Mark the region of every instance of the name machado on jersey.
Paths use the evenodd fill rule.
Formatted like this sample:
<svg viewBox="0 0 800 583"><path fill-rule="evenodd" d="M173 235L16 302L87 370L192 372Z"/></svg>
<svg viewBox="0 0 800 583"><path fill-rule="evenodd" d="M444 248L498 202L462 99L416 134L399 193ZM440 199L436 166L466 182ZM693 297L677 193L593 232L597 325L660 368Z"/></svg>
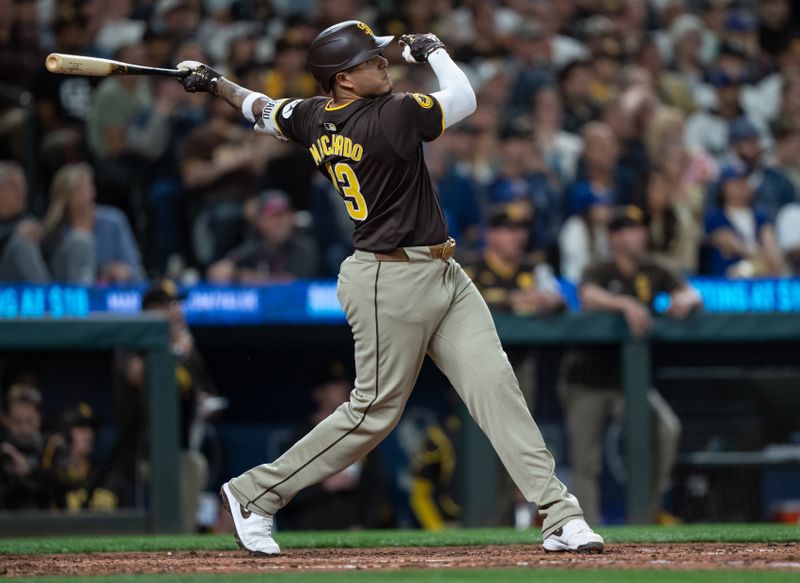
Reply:
<svg viewBox="0 0 800 583"><path fill-rule="evenodd" d="M351 219L355 222L354 245L357 249L375 252L387 252L403 246L435 245L444 242L448 236L444 215L423 159L422 143L437 138L444 130L444 120L440 104L430 95L400 93L367 99L358 99L339 106L332 106L332 100L323 97L278 100L266 110L254 129L293 141L308 149L319 171L331 181L343 200Z"/></svg>

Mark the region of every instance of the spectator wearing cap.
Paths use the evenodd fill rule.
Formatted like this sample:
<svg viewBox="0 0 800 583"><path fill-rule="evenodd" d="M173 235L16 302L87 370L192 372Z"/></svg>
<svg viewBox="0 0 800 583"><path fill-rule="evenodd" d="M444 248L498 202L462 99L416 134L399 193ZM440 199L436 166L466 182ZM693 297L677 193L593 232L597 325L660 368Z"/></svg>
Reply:
<svg viewBox="0 0 800 583"><path fill-rule="evenodd" d="M563 99L563 130L574 133L579 133L586 124L599 118L600 112L599 107L592 101L592 88L593 76L590 61L579 59L566 64L558 73L558 81L559 89Z"/></svg>
<svg viewBox="0 0 800 583"><path fill-rule="evenodd" d="M661 294L669 294L668 316L681 320L701 305L700 297L679 273L647 254L647 233L641 210L635 207L620 207L615 210L609 226L610 258L596 261L587 267L582 276L579 291L583 309L622 314L632 335L637 338L645 336L652 324L656 298ZM619 347L598 347L590 349L574 350L566 356L562 371L561 395L569 438L573 477L572 487L588 520L601 522L600 490L598 482L602 468L603 431L607 420L622 418L624 402L619 373ZM682 424L664 398L653 388L641 387L647 394L654 417L654 476L651 506L653 521L667 522L672 519L662 511L661 500L669 486L671 473L677 456Z"/></svg>
<svg viewBox="0 0 800 583"><path fill-rule="evenodd" d="M800 203L792 203L783 207L779 212L777 217L775 226L778 245L785 258L786 269L789 274L795 277L800 276Z"/></svg>
<svg viewBox="0 0 800 583"><path fill-rule="evenodd" d="M91 285L96 282L107 283L124 283L140 281L144 274L139 251L127 218L119 209L109 206L95 204L94 172L87 163L65 165L56 173L51 186L50 202L43 222L47 239L45 245L49 250L49 260L54 277L59 281L76 284Z"/></svg>
<svg viewBox="0 0 800 583"><path fill-rule="evenodd" d="M749 59L756 60L760 57L760 49L758 39L758 27L756 19L748 8L739 6L730 8L726 13L724 23L723 39L725 43L729 44L745 53Z"/></svg>
<svg viewBox="0 0 800 583"><path fill-rule="evenodd" d="M729 126L732 121L745 115L741 102L741 94L744 78L734 72L718 69L711 73L710 82L714 89L713 104L698 110L688 117L685 130L686 145L690 150L699 149L705 150L719 161L724 159L728 149L729 137Z"/></svg>
<svg viewBox="0 0 800 583"><path fill-rule="evenodd" d="M42 509L47 508L47 495L41 473L41 460L44 442L42 431L42 397L39 389L32 385L21 383L11 385L6 396L5 432L0 436L0 508L9 510Z"/></svg>
<svg viewBox="0 0 800 583"><path fill-rule="evenodd" d="M180 421L179 432L181 450L179 472L180 505L179 509L181 532L195 531L198 501L208 479L208 463L193 435L192 429L202 417L204 402L218 393L186 322L182 302L185 297L171 280L163 279L155 282L142 297L142 312L163 316L169 324L169 344L176 361L175 376L179 400ZM140 487L148 478L147 463L149 448L146 366L142 355L128 350L117 350L114 360L114 371L118 412L118 433L117 440L108 458L127 485L134 488Z"/></svg>
<svg viewBox="0 0 800 583"><path fill-rule="evenodd" d="M45 476L50 502L53 507L64 510L75 511L85 508L100 510L113 510L119 506L119 498L113 487L95 482L98 468L95 457L96 420L90 406L84 401L66 409L61 416L58 431L48 438L42 458L42 470Z"/></svg>
<svg viewBox="0 0 800 583"><path fill-rule="evenodd" d="M385 476L379 453L375 451L357 461L340 472L301 492L295 497L282 520L282 528L297 530L341 530L385 527ZM301 438L341 406L345 406L353 387L352 376L341 362L330 362L316 368L312 373L310 397L316 407L305 423L303 423L289 443L293 443Z"/></svg>
<svg viewBox="0 0 800 583"><path fill-rule="evenodd" d="M495 179L487 188L488 198L491 203L507 203L521 201L528 204L533 216L533 232L530 243L534 249L547 249L555 242L562 212L563 204L560 186L557 177L546 164L529 128L518 123L504 127L501 131L499 170Z"/></svg>
<svg viewBox="0 0 800 583"><path fill-rule="evenodd" d="M746 118L742 117L731 122L729 133L730 153L730 158L733 164L742 168L749 174L750 184L754 190L753 204L765 213L769 221L774 221L778 211L782 206L796 200L796 194L794 186L782 170L766 162L766 158L763 154L762 137L757 128Z"/></svg>
<svg viewBox="0 0 800 583"><path fill-rule="evenodd" d="M18 163L10 161L0 161L0 281L39 283L46 283L50 277L49 271L42 256L41 243L44 231L40 223L27 213L28 197L27 182L22 168Z"/></svg>
<svg viewBox="0 0 800 583"><path fill-rule="evenodd" d="M705 230L707 250L705 265L705 272L711 275L727 276L731 277L776 276L781 275L783 268L783 261L775 237L772 224L767 215L753 205L753 189L749 181L749 175L746 169L740 165L731 164L723 168L718 182L717 207L710 210L705 216Z"/></svg>
<svg viewBox="0 0 800 583"><path fill-rule="evenodd" d="M286 194L279 191L266 192L261 202L255 222L257 237L245 242L210 267L207 274L210 281L221 283L229 283L234 282L252 284L288 281L313 277L318 271L318 254L312 239L297 230L295 213Z"/></svg>
<svg viewBox="0 0 800 583"><path fill-rule="evenodd" d="M552 313L564 308L564 299L559 287L540 253L527 254L527 245L531 230L532 217L528 206L523 203L495 204L491 209L485 235L485 247L479 255L464 259L466 271L483 296L491 310L503 313L512 313L526 315Z"/></svg>

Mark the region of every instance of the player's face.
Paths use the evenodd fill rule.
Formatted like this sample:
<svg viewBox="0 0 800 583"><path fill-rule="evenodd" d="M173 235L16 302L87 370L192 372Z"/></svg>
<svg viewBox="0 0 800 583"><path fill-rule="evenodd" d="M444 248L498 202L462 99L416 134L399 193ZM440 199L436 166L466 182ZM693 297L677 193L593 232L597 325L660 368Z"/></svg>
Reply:
<svg viewBox="0 0 800 583"><path fill-rule="evenodd" d="M20 445L27 445L33 443L39 434L41 426L41 417L37 408L33 404L18 402L20 403L13 403L9 409L7 422L10 436Z"/></svg>
<svg viewBox="0 0 800 583"><path fill-rule="evenodd" d="M612 239L611 244L615 251L619 253L635 259L641 258L646 252L647 246L648 230L643 226L631 226L615 231L612 235Z"/></svg>
<svg viewBox="0 0 800 583"><path fill-rule="evenodd" d="M351 91L360 97L368 98L380 96L389 93L392 89L392 83L389 76L388 69L388 61L382 56L376 56L346 72L346 80L352 87Z"/></svg>

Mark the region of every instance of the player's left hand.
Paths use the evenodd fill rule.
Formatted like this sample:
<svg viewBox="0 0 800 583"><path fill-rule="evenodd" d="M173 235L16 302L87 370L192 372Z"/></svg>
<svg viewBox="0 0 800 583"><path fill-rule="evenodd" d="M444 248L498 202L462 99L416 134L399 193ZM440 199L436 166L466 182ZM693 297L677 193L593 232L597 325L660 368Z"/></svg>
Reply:
<svg viewBox="0 0 800 583"><path fill-rule="evenodd" d="M177 69L188 69L191 74L178 80L187 92L207 92L216 95L216 86L218 81L222 76L219 72L204 64L197 61L183 61L177 65Z"/></svg>
<svg viewBox="0 0 800 583"><path fill-rule="evenodd" d="M402 48L402 56L408 62L414 64L419 64L427 62L429 55L436 50L445 47L441 40L432 33L422 33L420 34L406 34L401 36L399 42Z"/></svg>

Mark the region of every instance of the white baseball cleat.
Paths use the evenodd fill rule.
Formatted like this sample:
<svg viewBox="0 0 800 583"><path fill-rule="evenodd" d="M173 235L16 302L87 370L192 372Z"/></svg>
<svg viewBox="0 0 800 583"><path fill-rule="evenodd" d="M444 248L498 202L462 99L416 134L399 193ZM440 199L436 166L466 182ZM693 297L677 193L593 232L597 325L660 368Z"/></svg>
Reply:
<svg viewBox="0 0 800 583"><path fill-rule="evenodd" d="M273 518L261 516L250 511L240 504L232 494L228 483L224 483L220 491L220 496L223 507L231 514L235 528L235 537L239 546L254 555L280 555L280 547L272 537Z"/></svg>
<svg viewBox="0 0 800 583"><path fill-rule="evenodd" d="M544 540L543 545L545 551L552 552L602 553L604 549L604 541L602 537L594 532L583 519L572 519Z"/></svg>

